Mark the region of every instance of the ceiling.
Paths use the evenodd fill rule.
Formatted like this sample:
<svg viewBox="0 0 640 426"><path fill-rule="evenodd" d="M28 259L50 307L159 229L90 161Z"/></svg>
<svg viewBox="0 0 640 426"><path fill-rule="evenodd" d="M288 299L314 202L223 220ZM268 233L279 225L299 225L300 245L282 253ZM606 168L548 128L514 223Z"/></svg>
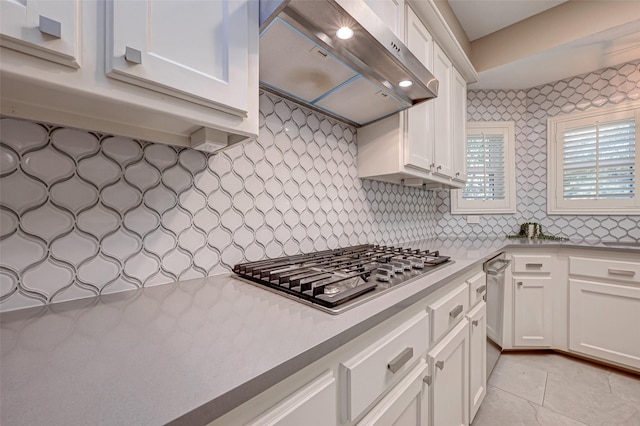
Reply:
<svg viewBox="0 0 640 426"><path fill-rule="evenodd" d="M470 85L469 89L525 89L630 61L640 59L640 0L615 1L604 0L447 0L471 43L471 60L480 77L478 82Z"/></svg>
<svg viewBox="0 0 640 426"><path fill-rule="evenodd" d="M563 3L568 0L512 0L508 1L502 0L448 0L450 5L468 37L469 41L473 41L534 15Z"/></svg>

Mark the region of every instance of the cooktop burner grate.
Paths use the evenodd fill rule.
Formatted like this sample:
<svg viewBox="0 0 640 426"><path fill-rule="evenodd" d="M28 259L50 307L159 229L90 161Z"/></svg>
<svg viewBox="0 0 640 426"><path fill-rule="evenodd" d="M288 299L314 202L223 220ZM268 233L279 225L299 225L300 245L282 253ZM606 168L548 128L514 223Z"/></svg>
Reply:
<svg viewBox="0 0 640 426"><path fill-rule="evenodd" d="M353 300L367 293L387 289L429 272L438 267L452 262L448 256L440 256L439 251L419 250L407 248L366 244L357 246L239 264L234 266L233 271L238 275L254 283L306 302L324 307L334 313L331 309Z"/></svg>

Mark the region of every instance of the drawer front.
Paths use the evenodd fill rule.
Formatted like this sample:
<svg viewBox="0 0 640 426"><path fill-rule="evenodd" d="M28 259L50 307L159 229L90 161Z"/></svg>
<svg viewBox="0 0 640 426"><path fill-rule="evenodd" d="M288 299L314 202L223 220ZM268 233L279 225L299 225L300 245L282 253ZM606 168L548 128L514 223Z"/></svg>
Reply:
<svg viewBox="0 0 640 426"><path fill-rule="evenodd" d="M428 349L429 341L429 316L424 310L347 361L340 364L340 375L342 382L342 388L346 390L346 416L348 421L352 421L356 418L393 383L395 378L404 375L410 366Z"/></svg>
<svg viewBox="0 0 640 426"><path fill-rule="evenodd" d="M486 293L486 275L483 271L471 277L467 282L469 287L469 291L470 301L469 306L471 307L477 304L481 300Z"/></svg>
<svg viewBox="0 0 640 426"><path fill-rule="evenodd" d="M579 275L597 278L602 278L612 280L625 281L635 283L640 283L640 262L620 261L578 257L571 256L570 259L569 273L572 275Z"/></svg>
<svg viewBox="0 0 640 426"><path fill-rule="evenodd" d="M513 255L512 263L513 267L512 271L515 273L550 273L552 265L551 257L542 255L533 255L529 256L523 255Z"/></svg>
<svg viewBox="0 0 640 426"><path fill-rule="evenodd" d="M465 282L443 297L434 303L428 306L431 317L432 327L432 335L433 341L437 341L444 333L456 324L463 318L469 306L469 292L467 283Z"/></svg>

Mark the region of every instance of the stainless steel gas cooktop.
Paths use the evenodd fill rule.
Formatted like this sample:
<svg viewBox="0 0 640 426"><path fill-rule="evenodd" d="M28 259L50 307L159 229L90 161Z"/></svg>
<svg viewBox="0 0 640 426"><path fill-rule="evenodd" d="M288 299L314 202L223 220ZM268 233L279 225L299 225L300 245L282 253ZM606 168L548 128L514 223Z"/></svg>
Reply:
<svg viewBox="0 0 640 426"><path fill-rule="evenodd" d="M337 314L390 290L453 262L449 257L440 255L439 251L420 250L401 247L393 247L370 244L239 264L234 266L233 271L239 276L258 286L262 287L330 313Z"/></svg>

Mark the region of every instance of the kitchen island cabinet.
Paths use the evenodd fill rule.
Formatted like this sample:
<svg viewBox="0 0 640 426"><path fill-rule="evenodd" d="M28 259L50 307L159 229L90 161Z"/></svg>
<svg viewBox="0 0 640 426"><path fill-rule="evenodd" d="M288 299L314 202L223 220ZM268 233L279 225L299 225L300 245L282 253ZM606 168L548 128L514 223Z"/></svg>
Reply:
<svg viewBox="0 0 640 426"><path fill-rule="evenodd" d="M257 136L259 123L258 100L258 3L246 0L227 0L215 2L190 2L189 8L179 1L138 2L111 0L105 2L72 0L21 2L1 0L2 20L0 75L2 79L1 111L3 115L64 125L179 146L191 146L191 135L202 128L215 129L216 141L223 145L231 145ZM200 49L188 48L195 45L204 47Z"/></svg>

